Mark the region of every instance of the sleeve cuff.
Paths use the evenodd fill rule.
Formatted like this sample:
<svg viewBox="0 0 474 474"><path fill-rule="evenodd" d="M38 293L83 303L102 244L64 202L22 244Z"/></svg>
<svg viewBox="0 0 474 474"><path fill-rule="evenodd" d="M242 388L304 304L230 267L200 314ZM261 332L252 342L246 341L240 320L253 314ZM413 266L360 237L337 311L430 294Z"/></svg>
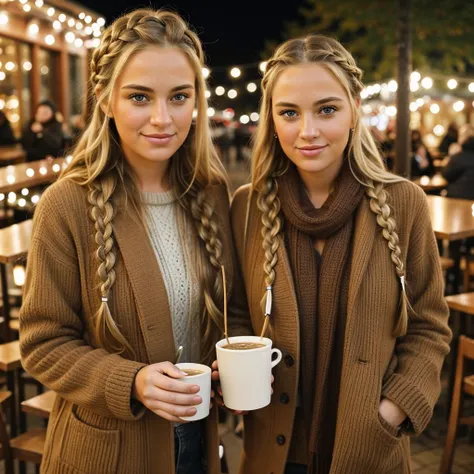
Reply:
<svg viewBox="0 0 474 474"><path fill-rule="evenodd" d="M107 379L105 389L105 397L109 409L116 418L129 421L137 420L142 417L146 409L141 403L134 403L131 396L133 385L137 372L147 364L128 360L123 360L110 374Z"/></svg>
<svg viewBox="0 0 474 474"><path fill-rule="evenodd" d="M396 404L405 412L413 427L413 434L418 435L426 428L432 416L432 409L421 392L412 384L407 381L406 378L399 374L392 374L382 388L382 396L390 400Z"/></svg>

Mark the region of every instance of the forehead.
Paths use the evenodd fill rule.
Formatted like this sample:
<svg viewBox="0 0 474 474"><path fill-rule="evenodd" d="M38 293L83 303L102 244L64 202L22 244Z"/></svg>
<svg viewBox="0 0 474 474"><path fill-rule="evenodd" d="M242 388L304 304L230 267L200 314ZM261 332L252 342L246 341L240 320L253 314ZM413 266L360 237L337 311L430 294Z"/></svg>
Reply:
<svg viewBox="0 0 474 474"><path fill-rule="evenodd" d="M332 72L322 65L314 63L303 64L287 67L282 71L277 79L273 89L272 98L274 103L278 101L290 102L295 103L303 101L308 101L312 102L330 96L336 96L342 99L346 98L346 93L338 78L336 78Z"/></svg>
<svg viewBox="0 0 474 474"><path fill-rule="evenodd" d="M195 84L195 74L190 62L185 53L175 47L161 46L149 46L143 50L136 52L127 62L118 80L119 85L134 84L144 85L154 89L165 88L170 88L187 83Z"/></svg>

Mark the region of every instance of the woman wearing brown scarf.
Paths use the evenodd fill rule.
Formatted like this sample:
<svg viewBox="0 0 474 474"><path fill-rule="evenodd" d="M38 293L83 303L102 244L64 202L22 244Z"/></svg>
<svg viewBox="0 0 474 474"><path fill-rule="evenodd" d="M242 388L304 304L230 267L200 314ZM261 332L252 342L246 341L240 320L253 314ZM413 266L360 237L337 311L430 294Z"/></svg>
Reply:
<svg viewBox="0 0 474 474"><path fill-rule="evenodd" d="M360 118L361 71L350 54L335 40L315 35L283 43L268 62L262 83L263 93L259 126L254 146L251 184L238 190L233 201L234 234L244 275L254 333L260 334L265 321L262 305L271 294L273 300L268 333L285 357L275 370L274 394L270 406L245 415L244 450L240 474L409 474L409 435L417 435L427 426L440 392L440 371L451 338L438 253L423 191L404 179L387 172L374 141Z"/></svg>

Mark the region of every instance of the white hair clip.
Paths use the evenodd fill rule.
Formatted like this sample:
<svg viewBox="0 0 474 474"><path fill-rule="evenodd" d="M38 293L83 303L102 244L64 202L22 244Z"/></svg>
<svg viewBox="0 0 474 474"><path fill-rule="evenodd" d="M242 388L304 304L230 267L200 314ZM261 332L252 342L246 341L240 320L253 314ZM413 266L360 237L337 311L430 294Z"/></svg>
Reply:
<svg viewBox="0 0 474 474"><path fill-rule="evenodd" d="M265 312L265 316L269 316L271 315L272 305L272 286L267 286L266 289L266 301Z"/></svg>
<svg viewBox="0 0 474 474"><path fill-rule="evenodd" d="M103 301L101 302L107 303L108 301L108 297L104 296L102 296L101 300Z"/></svg>

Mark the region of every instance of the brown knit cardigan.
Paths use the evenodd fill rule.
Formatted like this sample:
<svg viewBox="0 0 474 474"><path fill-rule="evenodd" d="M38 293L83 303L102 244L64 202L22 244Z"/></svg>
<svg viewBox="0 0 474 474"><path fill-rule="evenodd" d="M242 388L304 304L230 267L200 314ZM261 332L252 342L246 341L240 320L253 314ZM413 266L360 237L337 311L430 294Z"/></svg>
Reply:
<svg viewBox="0 0 474 474"><path fill-rule="evenodd" d="M423 191L409 181L388 186L389 204L396 220L403 260L405 264L409 298L418 317L410 319L407 335L397 340L391 336L398 313L400 287L386 242L365 195L356 213L352 263L350 275L346 330L335 442L331 474L409 474L409 436L388 431L379 418L378 407L382 396L391 399L407 413L412 423L415 436L427 426L440 393L440 373L443 361L448 352L451 333L447 324L448 310L443 294L443 281L438 252ZM295 286L299 283L293 280L284 243L279 246L274 289L273 324L274 346L283 351L283 360L274 371L275 380L272 403L264 409L250 412L245 418L244 450L240 470L240 474L283 474L290 444L298 390L300 366L300 332ZM245 226L249 186L244 186L236 192L232 205L232 221L237 250L244 278L254 333L259 334L264 323L260 303L265 290L264 256L261 232L261 215L257 208L255 194L251 199L247 226Z"/></svg>
<svg viewBox="0 0 474 474"><path fill-rule="evenodd" d="M98 348L91 330L93 318L101 301L97 287L94 230L88 215L88 206L84 188L69 181L59 181L45 192L35 212L33 232L29 254L25 295L20 317L20 340L23 367L42 383L58 394L49 422L41 473L47 474L175 474L173 425L136 402L131 403L132 384L137 371L146 364L174 360L175 349L167 294L158 263L146 231L123 208L119 208L113 223L117 246L116 281L112 290L111 310L118 326L137 354L136 362ZM224 246L224 260L230 285L234 287L238 301L238 280L233 268L228 196L224 186L213 186ZM216 408L206 422L206 439L209 474L220 474Z"/></svg>

